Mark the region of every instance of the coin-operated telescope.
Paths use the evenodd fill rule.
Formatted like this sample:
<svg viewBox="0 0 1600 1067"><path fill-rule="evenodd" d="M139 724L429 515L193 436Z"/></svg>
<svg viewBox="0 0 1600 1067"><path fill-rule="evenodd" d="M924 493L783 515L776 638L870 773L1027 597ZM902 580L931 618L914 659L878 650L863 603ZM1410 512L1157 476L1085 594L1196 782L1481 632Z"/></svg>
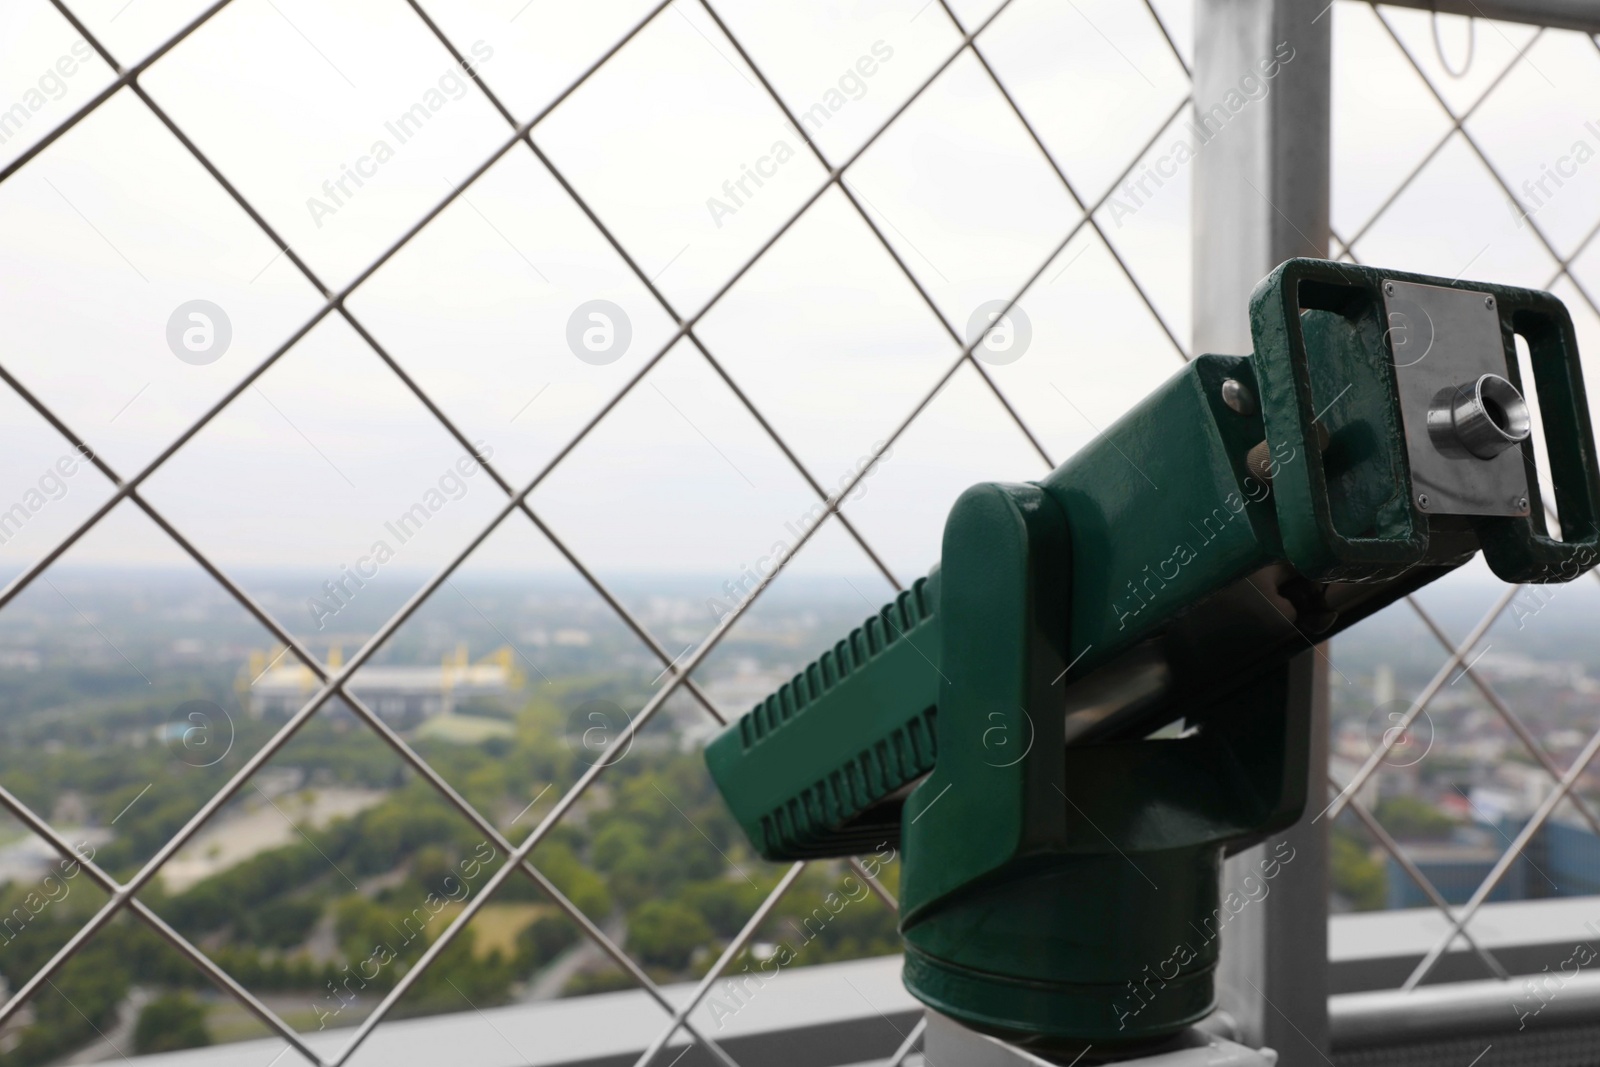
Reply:
<svg viewBox="0 0 1600 1067"><path fill-rule="evenodd" d="M1221 861L1299 819L1308 789L1310 647L1482 554L1505 582L1570 581L1596 560L1600 482L1573 326L1564 306L1549 293L1294 259L1267 276L1250 299L1253 356L1200 355L1067 462L1037 483L976 485L957 499L944 529L941 564L731 726L706 751L711 774L757 852L771 861L849 856L900 836L904 983L939 1014L1043 1056L1158 1046L1213 1011ZM1531 400L1538 402L1560 530L1552 534L1538 485ZM1525 340L1530 381L1519 363L1516 338Z"/></svg>

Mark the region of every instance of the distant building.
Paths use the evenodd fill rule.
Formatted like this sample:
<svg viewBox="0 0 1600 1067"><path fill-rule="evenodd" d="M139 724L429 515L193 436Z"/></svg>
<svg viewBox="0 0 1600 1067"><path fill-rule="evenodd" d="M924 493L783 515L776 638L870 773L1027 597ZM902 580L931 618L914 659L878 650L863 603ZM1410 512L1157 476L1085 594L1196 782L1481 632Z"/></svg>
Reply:
<svg viewBox="0 0 1600 1067"><path fill-rule="evenodd" d="M1501 901L1600 895L1600 839L1578 815L1561 812L1544 822L1486 900ZM1494 833L1469 832L1470 839L1444 843L1401 843L1407 857L1434 885L1449 904L1466 904L1528 822L1525 811L1514 814L1499 814ZM1432 903L1394 857L1387 858L1387 908L1426 907Z"/></svg>
<svg viewBox="0 0 1600 1067"><path fill-rule="evenodd" d="M1531 840L1529 859L1540 866L1556 888L1552 891L1531 894L1537 896L1576 896L1600 894L1600 837L1596 837L1587 824L1575 816L1558 815L1552 818ZM1543 877L1535 874L1534 878L1546 889L1551 888ZM1520 822L1510 832L1514 835L1524 824Z"/></svg>
<svg viewBox="0 0 1600 1067"><path fill-rule="evenodd" d="M500 701L522 686L522 675L514 666L512 649L505 647L476 663L469 663L465 645L436 666L413 666L365 665L355 673L349 688L381 717L395 725L410 725L435 716L447 714L478 700ZM256 680L247 687L249 711L253 717L291 716L300 709L321 684L310 669L300 664L265 667L266 656L254 653L248 673ZM330 652L328 666L336 669L343 661L337 647Z"/></svg>
<svg viewBox="0 0 1600 1067"><path fill-rule="evenodd" d="M1453 842L1401 844L1406 856L1434 885L1447 902L1453 905L1464 904L1479 887L1501 856L1503 849L1488 843ZM1393 909L1431 906L1432 902L1396 859L1390 855L1387 859L1387 881L1386 908ZM1527 899L1525 864L1519 860L1499 883L1487 899L1493 902Z"/></svg>

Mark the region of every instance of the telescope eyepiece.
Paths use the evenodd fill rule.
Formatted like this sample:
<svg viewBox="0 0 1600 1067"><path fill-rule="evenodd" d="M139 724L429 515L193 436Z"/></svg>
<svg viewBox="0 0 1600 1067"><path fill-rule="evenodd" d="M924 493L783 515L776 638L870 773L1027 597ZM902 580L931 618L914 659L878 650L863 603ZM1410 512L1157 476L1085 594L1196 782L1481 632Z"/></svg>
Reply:
<svg viewBox="0 0 1600 1067"><path fill-rule="evenodd" d="M1487 372L1473 382L1440 391L1430 407L1427 418L1428 434L1439 452L1452 456L1469 456L1482 460L1489 460L1528 439L1531 432L1531 417L1525 398L1509 380Z"/></svg>

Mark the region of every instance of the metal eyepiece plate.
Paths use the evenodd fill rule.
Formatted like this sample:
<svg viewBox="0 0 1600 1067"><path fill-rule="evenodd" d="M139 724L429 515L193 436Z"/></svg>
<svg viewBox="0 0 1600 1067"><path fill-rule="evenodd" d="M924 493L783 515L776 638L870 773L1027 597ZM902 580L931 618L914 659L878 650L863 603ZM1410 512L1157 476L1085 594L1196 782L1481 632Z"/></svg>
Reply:
<svg viewBox="0 0 1600 1067"><path fill-rule="evenodd" d="M1456 447L1440 437L1438 400L1442 394L1474 389L1486 374L1503 381L1510 378L1499 318L1492 296L1483 292L1399 281L1386 281L1383 286L1388 342L1396 378L1414 496L1430 514L1515 516L1528 514L1529 478L1521 447L1509 447L1489 456L1476 454L1492 450L1483 448ZM1429 420L1432 411L1435 425L1431 434Z"/></svg>

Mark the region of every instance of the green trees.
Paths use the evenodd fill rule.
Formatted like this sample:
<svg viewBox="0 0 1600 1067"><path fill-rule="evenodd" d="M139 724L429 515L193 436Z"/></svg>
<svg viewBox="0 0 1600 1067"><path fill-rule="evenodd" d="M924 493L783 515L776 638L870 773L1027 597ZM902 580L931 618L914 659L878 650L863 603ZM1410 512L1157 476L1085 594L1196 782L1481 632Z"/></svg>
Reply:
<svg viewBox="0 0 1600 1067"><path fill-rule="evenodd" d="M573 922L563 915L551 913L539 916L517 935L518 955L526 970L531 971L547 965L580 940L580 932Z"/></svg>
<svg viewBox="0 0 1600 1067"><path fill-rule="evenodd" d="M205 1008L186 994L167 994L156 998L146 1005L140 1014L135 1027L133 1042L135 1053L142 1054L172 1051L209 1045L213 1041L205 1023Z"/></svg>
<svg viewBox="0 0 1600 1067"><path fill-rule="evenodd" d="M725 939L733 938L764 900L766 891L741 879L721 879L692 883L685 887L681 895L682 902L706 919L716 936Z"/></svg>
<svg viewBox="0 0 1600 1067"><path fill-rule="evenodd" d="M1398 795L1381 798L1374 809L1374 815L1396 840L1407 841L1447 840L1461 822L1431 804L1414 797Z"/></svg>
<svg viewBox="0 0 1600 1067"><path fill-rule="evenodd" d="M644 964L679 971L687 968L695 950L711 941L714 932L699 913L680 902L654 900L643 904L629 915L627 948Z"/></svg>
<svg viewBox="0 0 1600 1067"><path fill-rule="evenodd" d="M581 861L572 847L561 841L553 841L537 849L536 862L538 867L564 895L587 916L598 921L610 914L614 907L613 898L606 881L601 875Z"/></svg>
<svg viewBox="0 0 1600 1067"><path fill-rule="evenodd" d="M470 1007L486 1007L504 1002L508 989L516 977L515 961L507 960L497 949L484 957L475 954L473 931L469 928L443 951L412 987L405 1000L415 1005L425 1005L434 1010L464 1011Z"/></svg>
<svg viewBox="0 0 1600 1067"><path fill-rule="evenodd" d="M1356 911L1380 910L1385 906L1387 878L1383 865L1371 857L1368 849L1343 828L1336 828L1330 837L1330 881L1335 892L1345 897Z"/></svg>
<svg viewBox="0 0 1600 1067"><path fill-rule="evenodd" d="M30 1067L51 1061L93 1040L116 1021L117 1010L135 983L172 988L206 985L204 977L151 930L126 915L110 922L52 977L52 982L30 1001L34 1021L18 1033L16 1045L0 1055L0 1067ZM100 902L91 898L74 896L44 911L0 955L0 969L14 990L32 976L72 935Z"/></svg>
<svg viewBox="0 0 1600 1067"><path fill-rule="evenodd" d="M391 750L366 730L316 721L306 726L282 761L303 771L311 789L333 781L390 791L380 803L319 829L301 820L302 834L174 894L156 879L139 898L204 948L222 967L253 991L287 993L338 1009L337 987L372 997L391 989L507 859L425 782L404 780ZM618 763L530 855L533 863L585 916L617 933L641 962L662 979L686 977L736 935L783 873L754 857L715 791L699 755L655 736ZM39 1067L95 1040L136 987L158 994L139 1017L136 1046L141 1053L205 1044L206 977L130 914L108 923L52 980L65 998L47 986L30 1003L34 1020L0 1056L0 1067ZM217 766L172 773L172 754L156 744L130 749L88 736L80 749L0 751L0 775L42 805L66 787L81 792L90 812L124 813L95 859L119 874L137 867L263 740L271 724L241 718L235 752ZM533 881L516 872L396 1007L399 1015L496 1005L582 941L582 934ZM552 784L552 798L583 769L563 735L570 701L608 694L625 707L645 698L602 689L594 677L587 686L537 697L516 716L516 735L476 745L418 740L429 761L515 841L540 817L530 812L515 826L503 825ZM894 915L876 901L855 897L842 912L823 903L829 890L851 894L838 864L816 864L793 889L757 941L800 940L794 930L826 928L796 959L797 966L895 949ZM80 870L0 936L0 973L16 988L30 977L107 898ZM563 992L629 987L633 981L619 970L583 971ZM31 886L0 887L0 918L23 904ZM333 940L317 935L331 922Z"/></svg>

